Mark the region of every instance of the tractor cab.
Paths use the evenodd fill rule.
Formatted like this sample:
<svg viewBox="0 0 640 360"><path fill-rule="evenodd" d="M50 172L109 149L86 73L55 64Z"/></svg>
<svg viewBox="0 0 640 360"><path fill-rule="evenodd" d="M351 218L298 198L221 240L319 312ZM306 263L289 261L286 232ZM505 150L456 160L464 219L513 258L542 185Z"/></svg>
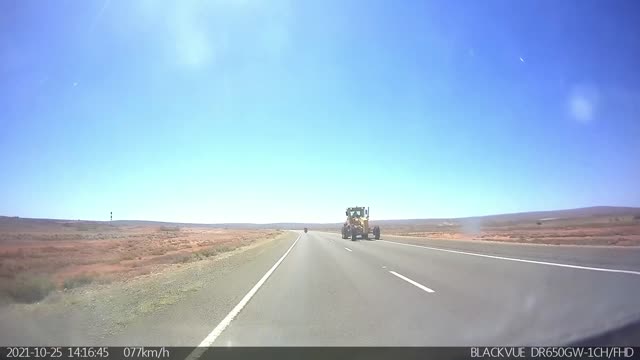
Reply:
<svg viewBox="0 0 640 360"><path fill-rule="evenodd" d="M356 218L367 218L367 220L369 216L368 214L368 210L363 207L351 207L346 210L345 214L349 219Z"/></svg>

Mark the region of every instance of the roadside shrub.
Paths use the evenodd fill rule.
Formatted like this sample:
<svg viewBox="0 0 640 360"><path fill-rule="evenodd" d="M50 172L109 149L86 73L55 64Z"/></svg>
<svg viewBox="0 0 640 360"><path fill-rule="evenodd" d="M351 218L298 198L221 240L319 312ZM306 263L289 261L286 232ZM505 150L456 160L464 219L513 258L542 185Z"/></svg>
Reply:
<svg viewBox="0 0 640 360"><path fill-rule="evenodd" d="M198 253L205 257L215 256L218 252L218 250L216 249L210 248L199 251Z"/></svg>
<svg viewBox="0 0 640 360"><path fill-rule="evenodd" d="M1 284L0 285L0 294L11 299L16 302L21 303L35 303L45 298L49 293L55 289L55 286L49 278L41 275L27 274L21 274L12 279L8 279Z"/></svg>
<svg viewBox="0 0 640 360"><path fill-rule="evenodd" d="M193 254L192 252L192 256L191 260L193 261L197 261L202 260L206 258L203 254L198 252L194 252Z"/></svg>
<svg viewBox="0 0 640 360"><path fill-rule="evenodd" d="M157 256L166 254L166 249L162 248L156 248L158 249L154 249L151 251L151 255Z"/></svg>
<svg viewBox="0 0 640 360"><path fill-rule="evenodd" d="M118 258L112 258L104 261L106 262L105 263L110 265L114 265L119 264L121 260Z"/></svg>
<svg viewBox="0 0 640 360"><path fill-rule="evenodd" d="M125 261L130 260L132 260L136 257L132 254L128 253L125 253L121 255L120 259Z"/></svg>
<svg viewBox="0 0 640 360"><path fill-rule="evenodd" d="M65 279L63 284L65 289L71 289L83 286L92 283L94 279L90 276L86 274L82 274L82 275L77 276L67 279Z"/></svg>
<svg viewBox="0 0 640 360"><path fill-rule="evenodd" d="M159 229L159 231L172 232L176 232L180 231L180 228L177 226L173 227L165 226L161 226Z"/></svg>
<svg viewBox="0 0 640 360"><path fill-rule="evenodd" d="M192 253L181 252L179 253L175 253L167 255L162 258L162 263L169 264L177 264L190 262L192 258Z"/></svg>
<svg viewBox="0 0 640 360"><path fill-rule="evenodd" d="M95 226L91 226L86 224L78 224L76 227L77 231L86 231L95 230Z"/></svg>
<svg viewBox="0 0 640 360"><path fill-rule="evenodd" d="M219 252L228 252L233 250L235 249L231 246L228 245L224 245L217 248L218 253Z"/></svg>

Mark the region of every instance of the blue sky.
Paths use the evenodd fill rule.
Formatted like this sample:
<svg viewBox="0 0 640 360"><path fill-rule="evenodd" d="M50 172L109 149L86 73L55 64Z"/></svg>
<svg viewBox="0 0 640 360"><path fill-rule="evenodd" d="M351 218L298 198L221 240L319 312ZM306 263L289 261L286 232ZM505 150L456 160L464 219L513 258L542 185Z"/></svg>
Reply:
<svg viewBox="0 0 640 360"><path fill-rule="evenodd" d="M0 215L104 220L112 210L115 218L200 222L341 221L345 206L370 205L373 218L385 219L465 216L598 205L640 206L640 72L637 65L640 58L640 5L636 0L522 1L254 1L250 0L172 1L133 0L0 1L0 150L3 155L0 179Z"/></svg>

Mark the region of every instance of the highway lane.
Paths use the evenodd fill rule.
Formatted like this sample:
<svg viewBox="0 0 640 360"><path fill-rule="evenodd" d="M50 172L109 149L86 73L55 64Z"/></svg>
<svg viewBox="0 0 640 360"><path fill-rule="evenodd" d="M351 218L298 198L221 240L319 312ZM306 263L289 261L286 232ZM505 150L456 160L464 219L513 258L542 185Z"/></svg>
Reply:
<svg viewBox="0 0 640 360"><path fill-rule="evenodd" d="M381 241L347 241L336 234L311 232L303 235L290 252L235 317L214 339L213 346L296 345L439 345L533 344L560 345L614 328L640 318L640 274L607 272L530 263L436 250ZM557 254L567 249L547 247L543 252L537 247L522 245L517 248L507 248L511 255L543 261L558 260ZM573 260L587 267L591 256L595 265L603 262L592 248L587 256L580 256L580 250L574 251ZM483 252L504 254L505 250L494 244L481 244ZM467 250L463 242L451 242L457 250L480 252L478 247ZM610 250L602 249L607 263Z"/></svg>
<svg viewBox="0 0 640 360"><path fill-rule="evenodd" d="M442 309L452 316L442 315L444 321L456 322L471 339L474 329L481 328L494 340L490 342L532 344L569 341L619 326L638 316L637 296L640 274L617 273L561 267L542 264L483 257L407 246L377 241L374 246L363 246L358 248L364 255L393 263L396 270L421 283L429 283L439 290Z"/></svg>
<svg viewBox="0 0 640 360"><path fill-rule="evenodd" d="M498 256L515 257L525 259L558 262L565 264L570 264L611 268L621 268L640 272L640 247L600 246L563 246L540 244L533 244L481 241L438 239L430 239L401 236L385 235L383 240L447 249L479 253Z"/></svg>
<svg viewBox="0 0 640 360"><path fill-rule="evenodd" d="M336 243L314 233L303 236L291 253L244 309L213 345L367 345L380 344L384 342L402 344L423 342L423 335L416 331L411 338L405 328L423 329L428 327L429 316L416 316L412 313L399 311L401 307L422 308L429 299L423 296L428 294L395 278L377 264L361 259L348 250L351 243L346 242Z"/></svg>

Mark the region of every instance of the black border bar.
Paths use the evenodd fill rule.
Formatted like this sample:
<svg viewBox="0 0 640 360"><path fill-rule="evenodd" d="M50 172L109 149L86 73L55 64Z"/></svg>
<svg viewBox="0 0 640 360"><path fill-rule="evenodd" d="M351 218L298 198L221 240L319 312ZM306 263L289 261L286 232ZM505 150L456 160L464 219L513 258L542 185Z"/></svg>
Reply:
<svg viewBox="0 0 640 360"><path fill-rule="evenodd" d="M440 347L211 347L207 348L185 347L149 347L143 346L121 347L98 347L12 346L0 348L0 358L5 359L52 359L65 360L72 359L79 360L92 359L117 360L138 359L177 360L194 359L193 354L197 354L197 360L265 360L269 359L298 360L309 359L366 360L389 359L393 360L454 359L466 360L479 359L580 359L640 360L640 347L618 346L588 347L572 346L539 347L523 346Z"/></svg>

